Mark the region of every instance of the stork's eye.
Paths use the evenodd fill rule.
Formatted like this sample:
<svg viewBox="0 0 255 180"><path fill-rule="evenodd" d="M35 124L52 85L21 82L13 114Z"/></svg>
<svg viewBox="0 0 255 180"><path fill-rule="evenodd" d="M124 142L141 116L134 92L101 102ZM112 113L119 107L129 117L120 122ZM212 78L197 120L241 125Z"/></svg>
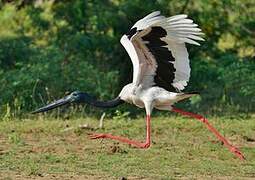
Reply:
<svg viewBox="0 0 255 180"><path fill-rule="evenodd" d="M74 92L73 91L72 96L76 97L80 94L78 92Z"/></svg>

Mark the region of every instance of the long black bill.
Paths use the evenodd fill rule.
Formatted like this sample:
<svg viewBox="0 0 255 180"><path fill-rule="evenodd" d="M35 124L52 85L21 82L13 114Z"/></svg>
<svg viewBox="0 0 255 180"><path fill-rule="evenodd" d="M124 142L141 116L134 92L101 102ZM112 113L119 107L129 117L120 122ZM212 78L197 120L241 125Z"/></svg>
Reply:
<svg viewBox="0 0 255 180"><path fill-rule="evenodd" d="M31 113L34 114L48 111L53 109L64 105L67 104L71 103L72 99L73 98L69 95L65 97L54 102L49 104L34 111Z"/></svg>

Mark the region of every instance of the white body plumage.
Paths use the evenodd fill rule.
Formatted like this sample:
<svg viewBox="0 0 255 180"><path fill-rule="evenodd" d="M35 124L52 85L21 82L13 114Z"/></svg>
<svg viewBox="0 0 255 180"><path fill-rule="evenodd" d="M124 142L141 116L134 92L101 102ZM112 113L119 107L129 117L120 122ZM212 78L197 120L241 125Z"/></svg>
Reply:
<svg viewBox="0 0 255 180"><path fill-rule="evenodd" d="M140 108L145 108L147 113L145 114L150 115L153 108L155 108L159 110L171 110L171 105L177 102L186 98L190 97L196 94L192 94L178 93L166 91L165 89L158 87L151 87L145 88L141 86L135 86L135 84L131 83L123 87L122 91L120 92L119 97L123 100L131 104L133 104Z"/></svg>

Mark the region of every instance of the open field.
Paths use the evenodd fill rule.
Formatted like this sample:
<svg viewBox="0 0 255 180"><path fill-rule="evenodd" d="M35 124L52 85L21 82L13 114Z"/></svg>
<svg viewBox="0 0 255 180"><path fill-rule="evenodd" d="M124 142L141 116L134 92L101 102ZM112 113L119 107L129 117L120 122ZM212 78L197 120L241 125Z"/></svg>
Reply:
<svg viewBox="0 0 255 180"><path fill-rule="evenodd" d="M152 138L153 142L151 148L147 150L142 150L109 140L90 140L86 134L96 131L99 132L109 132L113 134L127 136L134 139L138 139L142 140L144 136L144 120L140 118L133 120L126 120L120 119L114 120L106 119L104 125L105 129L98 129L98 120L86 118L73 118L69 120L53 119L40 116L38 119L32 119L5 121L0 122L0 179L102 179L202 179L206 178L219 179L255 179L255 118L241 119L219 118L209 118L210 122L234 144L238 146L245 155L247 160L241 161L232 154L216 140L214 136L199 122L189 118L173 117L154 117L152 121ZM78 127L85 124L90 127L84 128Z"/></svg>

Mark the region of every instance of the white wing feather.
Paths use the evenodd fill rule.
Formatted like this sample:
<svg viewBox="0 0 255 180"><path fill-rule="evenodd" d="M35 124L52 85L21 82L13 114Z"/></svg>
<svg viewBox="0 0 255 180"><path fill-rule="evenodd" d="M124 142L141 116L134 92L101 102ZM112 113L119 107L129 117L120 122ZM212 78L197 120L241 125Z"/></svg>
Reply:
<svg viewBox="0 0 255 180"><path fill-rule="evenodd" d="M193 20L189 19L187 19L187 15L177 15L167 18L165 18L159 22L157 22L152 26L159 26L163 28L167 31L167 35L166 39L178 43L187 43L191 44L200 45L199 43L194 40L197 40L204 41L204 39L200 37L199 36L199 35L203 35L200 28L197 28L198 25L193 23Z"/></svg>
<svg viewBox="0 0 255 180"><path fill-rule="evenodd" d="M133 81L134 83L138 81L140 73L139 62L138 56L136 52L135 48L132 43L127 37L128 36L123 35L120 41L122 45L123 45L130 57L133 65Z"/></svg>
<svg viewBox="0 0 255 180"><path fill-rule="evenodd" d="M162 20L166 18L163 16L158 16L160 15L160 11L156 11L154 12L153 12L141 19L134 24L132 28L136 27L138 31L139 30L143 30L156 23L161 21Z"/></svg>

